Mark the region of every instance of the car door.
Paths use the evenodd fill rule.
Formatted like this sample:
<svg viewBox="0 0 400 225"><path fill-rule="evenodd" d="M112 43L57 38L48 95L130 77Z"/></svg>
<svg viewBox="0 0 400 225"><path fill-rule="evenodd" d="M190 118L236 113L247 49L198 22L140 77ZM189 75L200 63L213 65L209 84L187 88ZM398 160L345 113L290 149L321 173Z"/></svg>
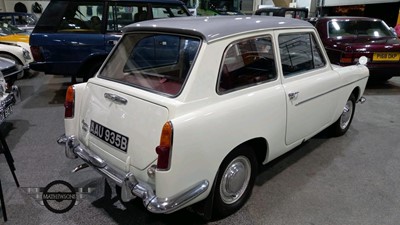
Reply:
<svg viewBox="0 0 400 225"><path fill-rule="evenodd" d="M104 20L103 15L104 1L92 1L88 2L74 1L51 1L47 7L31 36L30 45L40 50L43 58L36 57L35 60L39 62L45 61L52 66L46 67L46 73L55 74L76 74L84 61L93 55L103 55L107 54L104 48L104 32L101 27L95 27L93 23L93 18L98 18L100 23Z"/></svg>
<svg viewBox="0 0 400 225"><path fill-rule="evenodd" d="M278 37L281 66L283 77L283 84L286 95L287 118L286 131L286 144L289 145L314 135L325 127L330 124L337 106L335 94L335 90L338 86L340 77L337 73L333 71L327 62L326 57L323 53L321 45L317 44L317 39L313 31L304 32L279 33Z"/></svg>

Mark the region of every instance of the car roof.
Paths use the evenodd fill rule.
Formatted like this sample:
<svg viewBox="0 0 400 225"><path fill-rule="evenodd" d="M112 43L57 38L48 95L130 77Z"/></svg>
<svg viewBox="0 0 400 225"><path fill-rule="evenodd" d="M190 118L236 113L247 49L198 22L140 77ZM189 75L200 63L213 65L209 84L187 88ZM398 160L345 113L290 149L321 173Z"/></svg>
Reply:
<svg viewBox="0 0 400 225"><path fill-rule="evenodd" d="M283 17L259 16L255 15L251 16L222 16L200 17L194 17L196 16L150 20L137 23L126 26L123 30L124 32L143 31L155 31L170 32L190 34L203 37L206 42L210 42L231 36L243 33L248 33L260 30L291 28L313 28L312 24L302 20Z"/></svg>
<svg viewBox="0 0 400 225"><path fill-rule="evenodd" d="M325 21L337 19L335 20L356 20L373 21L380 21L380 19L367 17L353 16L330 16L326 17L321 17L317 19L321 21L325 20Z"/></svg>

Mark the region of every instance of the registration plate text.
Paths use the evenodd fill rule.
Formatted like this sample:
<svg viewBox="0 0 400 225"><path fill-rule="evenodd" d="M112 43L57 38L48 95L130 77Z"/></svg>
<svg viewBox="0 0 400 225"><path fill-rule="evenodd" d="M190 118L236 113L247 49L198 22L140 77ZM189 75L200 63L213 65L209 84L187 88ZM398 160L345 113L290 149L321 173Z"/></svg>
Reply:
<svg viewBox="0 0 400 225"><path fill-rule="evenodd" d="M129 138L123 135L108 128L103 126L95 121L91 121L90 128L90 133L107 143L125 152L127 152Z"/></svg>
<svg viewBox="0 0 400 225"><path fill-rule="evenodd" d="M400 53L396 52L384 52L380 53L374 53L373 57L373 61L399 61L400 59Z"/></svg>

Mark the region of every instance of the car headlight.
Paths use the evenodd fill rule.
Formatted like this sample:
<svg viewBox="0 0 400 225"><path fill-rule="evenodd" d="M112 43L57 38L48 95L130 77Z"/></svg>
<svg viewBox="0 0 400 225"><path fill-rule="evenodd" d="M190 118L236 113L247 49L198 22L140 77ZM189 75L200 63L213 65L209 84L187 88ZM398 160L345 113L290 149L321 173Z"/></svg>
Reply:
<svg viewBox="0 0 400 225"><path fill-rule="evenodd" d="M29 51L25 49L23 49L23 56L25 60L27 60L31 59Z"/></svg>

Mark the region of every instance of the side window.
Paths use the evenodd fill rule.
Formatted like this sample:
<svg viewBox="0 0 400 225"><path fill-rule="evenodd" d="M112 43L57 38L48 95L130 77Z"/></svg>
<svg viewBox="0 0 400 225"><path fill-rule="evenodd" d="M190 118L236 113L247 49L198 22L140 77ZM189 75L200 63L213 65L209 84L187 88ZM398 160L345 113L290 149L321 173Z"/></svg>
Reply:
<svg viewBox="0 0 400 225"><path fill-rule="evenodd" d="M71 2L67 8L62 16L62 20L57 30L59 32L81 32L100 33L101 31L103 18L102 17L103 3L99 2L89 2L91 3L83 2Z"/></svg>
<svg viewBox="0 0 400 225"><path fill-rule="evenodd" d="M218 86L217 90L219 94L225 92L232 90L255 85L276 79L276 73L275 62L271 37L265 36L240 41L232 44L226 49L221 65Z"/></svg>
<svg viewBox="0 0 400 225"><path fill-rule="evenodd" d="M172 65L178 63L179 58L180 54L180 37L176 36L166 35L156 35L144 38L137 43L135 47L135 51L132 51L130 58L131 61L135 62L135 67L140 69L164 66L168 65Z"/></svg>
<svg viewBox="0 0 400 225"><path fill-rule="evenodd" d="M18 15L20 16L15 16L15 25L25 25L29 24L29 18L28 20L27 16L23 15Z"/></svg>
<svg viewBox="0 0 400 225"><path fill-rule="evenodd" d="M155 19L160 18L177 17L188 16L184 10L181 5L169 5L163 4L161 5L155 4L152 6L152 10L153 18Z"/></svg>
<svg viewBox="0 0 400 225"><path fill-rule="evenodd" d="M325 61L321 52L315 40L314 36L310 33L304 33L302 34L296 33L292 34L285 34L279 36L279 45L282 67L283 75L288 76L322 67L325 65Z"/></svg>
<svg viewBox="0 0 400 225"><path fill-rule="evenodd" d="M109 6L108 13L108 18L107 31L114 32L120 32L123 27L132 23L147 20L150 18L150 15L147 8L147 4L139 3L130 4L126 2L115 2L114 4Z"/></svg>
<svg viewBox="0 0 400 225"><path fill-rule="evenodd" d="M0 16L0 20L4 22L9 24L13 24L13 19L11 15L6 15L8 16Z"/></svg>

